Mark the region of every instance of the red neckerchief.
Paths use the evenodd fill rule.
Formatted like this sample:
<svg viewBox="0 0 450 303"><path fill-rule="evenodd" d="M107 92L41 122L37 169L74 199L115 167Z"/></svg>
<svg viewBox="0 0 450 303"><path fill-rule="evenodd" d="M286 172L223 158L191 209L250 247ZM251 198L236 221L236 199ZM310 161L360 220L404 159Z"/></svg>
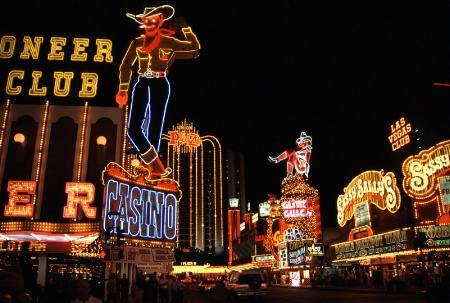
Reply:
<svg viewBox="0 0 450 303"><path fill-rule="evenodd" d="M174 31L163 28L160 28L157 34L153 37L151 42L146 46L145 47L146 44L147 36L144 35L144 40L142 48L143 48L144 53L148 54L155 50L159 45L161 41L161 36L170 36L175 34L175 32Z"/></svg>

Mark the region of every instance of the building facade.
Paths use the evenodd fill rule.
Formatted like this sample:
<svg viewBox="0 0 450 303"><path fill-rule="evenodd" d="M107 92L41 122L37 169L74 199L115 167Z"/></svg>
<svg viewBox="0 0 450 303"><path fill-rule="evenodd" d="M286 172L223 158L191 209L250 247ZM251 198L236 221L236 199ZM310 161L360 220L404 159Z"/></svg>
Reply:
<svg viewBox="0 0 450 303"><path fill-rule="evenodd" d="M172 128L163 138L167 141L166 164L173 169L173 178L179 183L182 194L179 207L177 247L184 250L197 249L209 255L227 257L227 239L226 216L229 197L245 200L245 185L243 156L223 147L217 138L210 135L200 136L198 131L193 124L185 120Z"/></svg>

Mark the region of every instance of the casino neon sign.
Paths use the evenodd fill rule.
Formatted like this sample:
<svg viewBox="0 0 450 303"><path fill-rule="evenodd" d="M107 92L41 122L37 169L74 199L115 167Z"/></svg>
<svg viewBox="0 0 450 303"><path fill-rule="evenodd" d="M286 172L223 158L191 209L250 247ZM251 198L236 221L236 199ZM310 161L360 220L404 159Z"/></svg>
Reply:
<svg viewBox="0 0 450 303"><path fill-rule="evenodd" d="M104 196L102 228L105 232L108 227L116 227L113 233L117 233L117 229L122 229L124 237L133 238L138 238L143 240L160 241L174 241L177 235L178 203L181 193L179 186L173 179L166 178L154 180L150 178L150 174L146 168L140 167L134 167L131 172L127 171L119 165L115 163L109 163L103 172Z"/></svg>
<svg viewBox="0 0 450 303"><path fill-rule="evenodd" d="M105 198L103 224L105 230L109 221L114 221L113 226L117 226L124 230L124 236L137 237L152 240L172 240L176 237L177 207L178 200L174 194L153 190L114 180L108 180L105 189Z"/></svg>

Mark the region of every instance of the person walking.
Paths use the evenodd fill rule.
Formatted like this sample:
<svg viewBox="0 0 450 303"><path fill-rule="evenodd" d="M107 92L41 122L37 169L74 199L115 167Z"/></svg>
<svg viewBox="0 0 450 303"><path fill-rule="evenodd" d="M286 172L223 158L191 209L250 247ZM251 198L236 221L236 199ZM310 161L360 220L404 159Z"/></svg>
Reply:
<svg viewBox="0 0 450 303"><path fill-rule="evenodd" d="M178 286L176 280L176 276L172 276L170 279L171 281L169 282L170 288L170 298L169 303L173 303L177 302L177 298Z"/></svg>
<svg viewBox="0 0 450 303"><path fill-rule="evenodd" d="M128 303L129 291L130 282L126 274L123 274L122 278L121 278L119 283L120 285L120 295L121 303Z"/></svg>
<svg viewBox="0 0 450 303"><path fill-rule="evenodd" d="M149 275L149 277L148 281L145 281L143 298L144 302L145 303L155 303L159 302L158 299L158 291L159 285L157 280L156 279L156 272L154 273Z"/></svg>
<svg viewBox="0 0 450 303"><path fill-rule="evenodd" d="M162 273L158 281L159 285L159 294L160 302L158 303L169 303L168 298L168 280L165 275L166 274Z"/></svg>
<svg viewBox="0 0 450 303"><path fill-rule="evenodd" d="M77 295L75 299L70 302L72 303L102 303L104 302L100 299L91 295L91 286L89 281L84 279L80 279L76 281L76 291Z"/></svg>
<svg viewBox="0 0 450 303"><path fill-rule="evenodd" d="M143 296L144 292L143 285L138 279L134 284L133 282L131 294L132 294L133 303L143 303Z"/></svg>
<svg viewBox="0 0 450 303"><path fill-rule="evenodd" d="M107 283L107 303L116 303L117 295L117 282L116 275L111 273L110 278Z"/></svg>
<svg viewBox="0 0 450 303"><path fill-rule="evenodd" d="M177 284L177 292L175 301L172 303L183 303L184 297L184 285L180 279L176 276L175 277L175 282L173 282Z"/></svg>

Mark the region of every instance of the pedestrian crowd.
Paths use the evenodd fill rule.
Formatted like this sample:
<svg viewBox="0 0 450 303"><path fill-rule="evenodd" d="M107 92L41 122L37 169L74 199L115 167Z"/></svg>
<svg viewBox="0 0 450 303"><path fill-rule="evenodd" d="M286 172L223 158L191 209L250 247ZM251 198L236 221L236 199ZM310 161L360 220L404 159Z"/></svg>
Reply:
<svg viewBox="0 0 450 303"><path fill-rule="evenodd" d="M131 284L125 273L119 281L115 275L112 274L107 284L107 299L106 303L120 303L134 303L183 303L184 299L184 285L178 277L162 273L159 276L155 271L154 273L145 275L141 273L137 277ZM128 301L130 293L131 294L132 302Z"/></svg>

